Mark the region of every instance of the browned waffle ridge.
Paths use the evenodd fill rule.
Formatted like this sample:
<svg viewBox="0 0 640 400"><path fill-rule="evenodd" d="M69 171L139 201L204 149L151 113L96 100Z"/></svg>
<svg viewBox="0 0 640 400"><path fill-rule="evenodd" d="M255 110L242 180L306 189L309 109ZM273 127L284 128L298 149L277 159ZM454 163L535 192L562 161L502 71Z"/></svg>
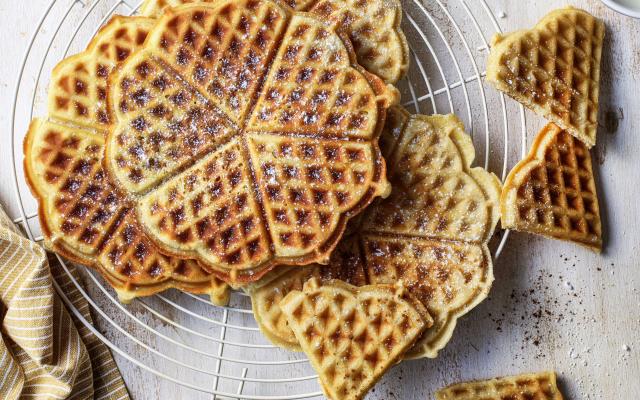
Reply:
<svg viewBox="0 0 640 400"><path fill-rule="evenodd" d="M339 27L339 29L347 33L353 45L358 62L368 71L375 74L388 83L397 83L407 72L409 65L409 50L407 41L400 26L402 15L402 8L399 0L324 0L320 1L304 0L284 0L286 4L298 11L306 11L318 16L324 21ZM167 6L176 7L181 5L193 3L193 0L146 0L139 9L142 16L159 17ZM216 4L222 0L202 0L201 2Z"/></svg>
<svg viewBox="0 0 640 400"><path fill-rule="evenodd" d="M585 145L555 124L551 123L542 129L536 138L528 156L516 165L507 177L501 199L502 226L506 229L512 229L539 234L557 239L571 241L590 248L598 253L602 249L602 231L597 194L590 153Z"/></svg>
<svg viewBox="0 0 640 400"><path fill-rule="evenodd" d="M128 301L135 297L149 295L174 287L194 293L207 293L216 304L225 304L228 299L228 286L201 268L193 261L164 257L138 228L130 205L114 190L102 168L105 129L111 124L111 118L106 105L107 77L114 68L142 44L154 21L148 18L115 16L103 27L85 51L62 61L54 70L49 91L49 120L36 119L32 123L24 141L25 171L28 184L39 203L39 216L47 247L72 260L97 269L116 290L121 301Z"/></svg>
<svg viewBox="0 0 640 400"><path fill-rule="evenodd" d="M167 11L149 35L144 48L132 55L111 78L109 94L118 123L107 136L105 166L118 188L136 201L136 216L145 233L166 253L180 257L194 258L226 280L240 283L254 281L278 264L298 265L326 261L341 236L348 219L357 214L378 195L387 195L389 188L377 142L388 104L396 99L396 91L356 64L348 41L309 14L295 13L273 1L246 0L211 4L188 5Z"/></svg>
<svg viewBox="0 0 640 400"><path fill-rule="evenodd" d="M491 379L482 381L474 381L455 384L439 390L436 394L436 400L502 400L506 399L513 400L527 400L531 399L540 400L562 400L563 396L557 386L556 377L555 372L548 371L546 372L523 374L515 376Z"/></svg>

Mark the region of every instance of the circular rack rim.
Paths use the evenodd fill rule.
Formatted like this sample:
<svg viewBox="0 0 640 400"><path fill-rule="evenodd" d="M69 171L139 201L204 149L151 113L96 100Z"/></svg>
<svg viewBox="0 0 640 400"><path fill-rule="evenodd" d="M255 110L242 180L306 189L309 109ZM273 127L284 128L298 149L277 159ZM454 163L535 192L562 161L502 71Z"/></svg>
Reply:
<svg viewBox="0 0 640 400"><path fill-rule="evenodd" d="M88 274L90 280L117 310L131 319L144 330L181 349L186 349L215 361L215 371L210 371L190 365L167 355L134 336L116 322L92 297L72 274L65 260L56 254L58 260L75 287L87 301L92 309L112 327L135 344L145 349L154 355L177 366L204 374L212 378L212 386L205 388L185 381L161 371L129 354L101 332L76 309L60 286L53 280L54 286L69 310L94 334L115 353L138 367L166 380L196 391L227 398L265 400L282 399L300 399L321 396L321 391L289 395L266 396L243 394L245 383L251 382L273 384L315 380L316 375L281 378L247 378L249 367L243 367L240 376L224 374L221 370L221 362L227 362L250 366L269 366L305 363L306 359L263 361L244 360L223 356L224 345L250 349L273 349L277 347L270 344L242 343L225 339L227 330L254 332L259 328L228 323L229 314L252 315L251 309L216 306L204 298L188 293L182 294L190 299L223 311L220 320L198 314L161 294L154 296L163 306L220 328L219 338L202 333L181 324L154 307L145 299L137 299L136 303L152 316L178 330L217 344L217 351L213 353L194 348L161 332L141 319L119 302L91 269ZM420 0L402 0L419 10L419 16L427 19L439 38L446 46L446 53L451 58L457 79L453 84L448 80L436 50L413 16L405 10L403 17L427 49L434 62L443 87L433 90L431 81L419 57L410 44L410 55L419 71L427 92L419 96L412 81L407 80L410 100L402 104L420 113L420 102L428 101L434 113L439 113L435 97L445 94L450 111L454 110L453 90L461 87L469 123L468 130L473 132L472 108L467 86L477 82L481 100L481 112L484 118L485 142L484 169L489 167L489 146L490 142L489 109L483 84L484 73L478 67L473 51L488 51L489 44L475 14L471 10L466 0L456 0L464 10L482 44L482 48L472 49L459 24L441 0L435 2L453 28L471 62L474 75L467 77L463 76L459 61L439 24ZM53 8L61 0L51 0L39 20L25 50L16 80L11 115L11 145L14 188L20 217L13 221L22 225L29 238L39 242L44 238L35 235L28 222L36 217L38 213L27 213L20 187L16 149L17 138L16 131L17 104L27 65L34 48L34 44ZM102 0L69 0L69 6L63 13L47 45L38 70L31 101L30 119L33 118L38 86L45 64L56 36L74 8L80 5L85 12L64 49L65 59L80 30ZM502 115L502 125L504 148L501 178L504 182L507 172L509 129L505 96L500 92L499 98ZM126 7L131 15L136 13L141 4L131 5L129 0L115 0L93 32L91 38L119 7ZM520 158L525 156L527 138L524 107L519 104L521 145ZM495 34L502 32L494 14L485 0L479 0L479 4L488 18ZM236 394L218 390L219 378L238 382ZM505 231L494 254L494 259L500 255L509 236L509 231ZM240 292L235 292L237 296L247 296Z"/></svg>

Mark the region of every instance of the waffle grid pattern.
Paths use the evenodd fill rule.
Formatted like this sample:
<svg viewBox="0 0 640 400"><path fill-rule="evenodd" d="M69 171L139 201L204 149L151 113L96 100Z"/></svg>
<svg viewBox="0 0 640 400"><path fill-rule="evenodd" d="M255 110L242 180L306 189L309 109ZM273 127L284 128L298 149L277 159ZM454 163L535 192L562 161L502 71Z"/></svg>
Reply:
<svg viewBox="0 0 640 400"><path fill-rule="evenodd" d="M494 49L490 58L488 69L488 79L500 89L517 98L570 132L590 147L594 145L596 140L601 55L605 28L602 22L583 11L574 9L558 10L546 17L532 30L494 39Z"/></svg>
<svg viewBox="0 0 640 400"><path fill-rule="evenodd" d="M106 82L113 69L131 55L142 43L154 21L147 18L116 16L100 30L85 52L65 59L55 68L49 96L49 121L34 119L25 140L25 169L30 187L39 201L40 219L48 247L70 259L95 268L112 284L122 301L129 301L134 297L150 295L174 286L195 293L208 293L215 304L224 304L228 299L228 286L202 269L194 262L174 259L160 254L157 249L136 226L130 204L115 190L103 168L104 134L111 121L111 115L106 106ZM68 106L73 103L84 104L99 104L94 111L85 106ZM71 94L62 90L61 84L75 87ZM69 108L59 108L64 102Z"/></svg>
<svg viewBox="0 0 640 400"><path fill-rule="evenodd" d="M172 232L175 236L170 239L186 243L194 241L193 236L204 242L216 258L222 258L231 265L246 263L255 260L261 263L268 255L269 244L263 229L264 223L260 214L255 212L257 206L254 201L249 173L243 162L242 151L237 140L233 140L205 157L191 168L158 187L154 195L142 199L142 209L151 211L142 217L150 219L158 230ZM182 221L197 221L192 225ZM176 206L167 207L168 203Z"/></svg>
<svg viewBox="0 0 640 400"><path fill-rule="evenodd" d="M108 183L100 162L103 145L103 137L78 129L71 129L58 124L37 121L32 124L32 143L37 152L31 158L35 158L38 169L36 176L43 176L44 185L36 184L37 189L45 185L55 196L47 202L51 204L50 214L41 214L42 225L50 239L56 240L56 235L63 235L65 241L72 244L78 253L85 254L89 257L97 252L111 226L117 223L124 210L118 197Z"/></svg>
<svg viewBox="0 0 640 400"><path fill-rule="evenodd" d="M512 179L508 179L505 187L507 191L516 191L511 195L504 195L505 201L510 200L503 207L505 211L505 226L549 235L557 238L572 240L596 248L601 247L601 222L590 154L585 145L557 126L549 124L539 135L531 151L531 155L514 168Z"/></svg>
<svg viewBox="0 0 640 400"><path fill-rule="evenodd" d="M314 277L324 282L331 280L339 280L355 286L362 286L367 285L367 280L357 238L348 237L342 239L332 254L329 264L325 266L315 264L304 268L294 267L289 268L281 267L271 272L272 276L266 276L257 286L249 288L254 316L263 334L272 342L283 348L295 351L301 351L300 345L288 325L287 319L279 305L280 301L289 293L295 290L302 290L304 283Z"/></svg>
<svg viewBox="0 0 640 400"><path fill-rule="evenodd" d="M146 48L130 58L114 82L114 104L128 103L130 107L116 109L119 124L109 137L107 147L107 164L110 173L121 188L140 197L137 213L145 231L167 253L196 258L225 278L240 282L256 280L277 263L306 263L326 257L337 241L347 219L387 189L382 158L374 142L385 101L377 98L387 92L382 82L351 65L347 48L333 32L319 21L304 15L292 14L271 1L247 0L208 7L202 5L179 9L179 13L166 16L151 33ZM139 87L155 83L154 65L173 77L164 87L182 86L181 91L193 91L193 101L185 101L181 108L203 101L226 117L231 132L210 149L204 150L197 158L205 158L222 150L230 140L240 143L239 160L252 172L241 178L261 193L247 202L255 217L252 224L243 225L244 235L238 229L228 233L221 247L214 246L201 235L198 225L218 229L211 213L180 212L185 206L179 201L188 197L188 185L175 183L184 176L189 177L195 167L193 155L177 160L174 169L151 171L148 179L144 172L150 170L144 142L151 142L153 135L166 129L151 107L155 96L138 96ZM291 105L291 116L280 115L274 125L266 126L260 123L264 103L279 105L279 94L293 100L294 92L299 94L297 106ZM253 252L247 238L265 230L272 243ZM298 50L312 38L321 40L304 55ZM253 99L262 75L265 81L257 104ZM335 129L320 127L327 118L338 121ZM328 99L323 84L340 94L335 99ZM324 101L341 102L337 112L324 105ZM188 127L173 135L179 138L192 129ZM249 257L235 257L242 246ZM210 191L216 189L204 180L199 180ZM143 142L140 152L134 151L138 142ZM314 57L330 62L317 63ZM230 213L224 220L235 219Z"/></svg>
<svg viewBox="0 0 640 400"><path fill-rule="evenodd" d="M48 108L51 117L99 130L107 130L111 122L111 115L107 107L107 84L109 75L118 64L123 61L137 48L143 43L154 20L140 17L123 17L117 16L101 29L85 51L77 55L68 58L56 66L52 75L58 78L52 81L49 90L49 101Z"/></svg>
<svg viewBox="0 0 640 400"><path fill-rule="evenodd" d="M396 0L389 1L371 0L323 0L313 4L309 11L336 24L347 33L354 47L358 61L365 69L379 76L387 83L397 83L405 74L409 65L409 51L407 42L400 26L402 11L401 3Z"/></svg>
<svg viewBox="0 0 640 400"><path fill-rule="evenodd" d="M303 290L290 292L281 302L283 310L292 329L314 368L318 373L322 388L329 398L351 400L361 399L386 370L396 363L405 351L412 346L422 332L432 322L423 306L403 292L403 288L390 285L368 286L359 288L337 281L330 281L321 285L317 278L306 282Z"/></svg>

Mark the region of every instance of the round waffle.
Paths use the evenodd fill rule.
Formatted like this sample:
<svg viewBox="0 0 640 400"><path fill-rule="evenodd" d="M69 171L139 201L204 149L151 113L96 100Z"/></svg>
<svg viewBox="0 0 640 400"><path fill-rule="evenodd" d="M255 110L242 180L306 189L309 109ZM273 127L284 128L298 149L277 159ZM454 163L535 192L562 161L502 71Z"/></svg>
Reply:
<svg viewBox="0 0 640 400"><path fill-rule="evenodd" d="M135 297L149 295L173 287L192 292L209 294L215 303L222 304L228 301L228 286L201 268L195 262L163 256L138 228L130 204L114 190L102 168L105 133L112 120L106 104L107 78L113 69L143 43L155 20L137 17L114 17L99 33L84 52L63 60L54 70L49 91L49 120L34 119L24 141L25 173L32 191L39 201L39 215L47 247L72 260L96 268L116 290L121 301L128 301Z"/></svg>
<svg viewBox="0 0 640 400"><path fill-rule="evenodd" d="M135 211L141 228L164 253L196 260L230 282L254 282L277 264L300 265L327 261L349 220L379 195L387 195L389 187L377 142L387 106L397 98L397 91L356 65L349 41L309 14L291 12L290 8L271 1L248 0L183 6L166 12L150 34L143 48L130 57L110 80L109 96L117 122L107 138L104 166L119 190L135 201Z"/></svg>

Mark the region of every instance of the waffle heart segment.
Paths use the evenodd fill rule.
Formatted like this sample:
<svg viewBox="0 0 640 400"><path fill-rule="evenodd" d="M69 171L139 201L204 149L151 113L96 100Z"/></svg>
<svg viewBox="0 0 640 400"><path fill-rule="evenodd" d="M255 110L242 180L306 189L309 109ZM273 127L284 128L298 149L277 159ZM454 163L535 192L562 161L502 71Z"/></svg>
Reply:
<svg viewBox="0 0 640 400"><path fill-rule="evenodd" d="M375 148L365 143L282 137L263 135L249 135L248 139L251 158L272 237L273 245L277 253L290 257L300 256L315 248L318 253L326 253L323 243L329 242L341 221L340 214L359 208L363 202L368 202L377 191L376 182L381 179L375 170L371 169L370 160L375 158Z"/></svg>
<svg viewBox="0 0 640 400"><path fill-rule="evenodd" d="M487 380L467 382L455 384L439 390L436 394L436 400L474 400L480 398L488 400L510 399L517 400L533 399L546 400L562 400L563 397L557 385L555 372L548 371L537 373L523 374L515 376L491 379Z"/></svg>
<svg viewBox="0 0 640 400"><path fill-rule="evenodd" d="M326 260L340 238L347 222L378 196L388 194L384 163L377 145L386 110L396 93L355 63L351 48L336 31L308 14L297 13L271 0L245 0L187 5L167 11L149 35L144 47L130 57L110 80L110 98L117 122L107 138L104 166L120 191L135 201L136 213L142 229L164 253L198 260L203 266L238 286L258 279L278 264L303 265Z"/></svg>
<svg viewBox="0 0 640 400"><path fill-rule="evenodd" d="M68 127L63 125L36 119L32 123L25 140L25 168L32 190L41 200L40 216L41 224L48 247L53 247L53 243L62 243L80 259L84 253L89 257L96 253L106 232L117 223L124 208L119 198L110 187L100 164L103 141L102 135Z"/></svg>
<svg viewBox="0 0 640 400"><path fill-rule="evenodd" d="M493 280L492 261L487 245L499 217L498 205L501 185L495 176L479 168L469 168L475 156L473 146L460 121L454 116L411 116L402 109L392 108L381 141L389 164L389 175L393 188L390 197L375 201L350 228L350 235L342 240L327 267L317 266L292 273L284 272L255 291L250 291L259 326L266 336L276 344L287 348L298 349L293 333L284 321L278 300L292 290L296 290L310 277L323 278L323 272L338 269L365 272L349 274L345 277L359 286L363 275L367 284L391 284L402 282L427 309L434 321L404 358L435 357L451 338L458 318L468 312L487 296Z"/></svg>
<svg viewBox="0 0 640 400"><path fill-rule="evenodd" d="M247 265L249 267L263 263L269 256L269 245L260 210L254 199L249 171L243 163L239 141L231 141L215 152L203 158L192 167L140 198L137 208L139 220L148 222L149 235L159 239L177 253L198 252L198 256L209 264Z"/></svg>
<svg viewBox="0 0 640 400"><path fill-rule="evenodd" d="M304 284L302 291L292 291L281 301L280 305L295 336L318 374L322 389L329 399L362 399L370 389L390 367L400 360L404 352L410 348L432 321L424 306L400 285L373 285L357 287L335 280L322 283L315 277Z"/></svg>
<svg viewBox="0 0 640 400"><path fill-rule="evenodd" d="M308 12L326 23L334 26L347 34L354 48L358 63L368 71L382 78L386 83L395 84L406 74L409 66L409 49L407 41L400 26L402 14L402 8L400 2L395 0L327 0L316 2L309 0L285 0L286 4L295 10ZM140 9L140 14L149 17L160 17L167 7L176 7L186 4L194 3L194 0L145 0ZM200 0L204 3L216 4L222 0Z"/></svg>
<svg viewBox="0 0 640 400"><path fill-rule="evenodd" d="M115 289L120 299L127 302L136 297L154 294L169 288L177 288L194 293L207 293L215 304L227 304L229 293L229 286L204 270L194 261L176 259L162 255L138 227L131 203L115 190L102 166L105 132L114 120L106 100L108 76L143 43L154 22L150 18L116 16L102 28L85 51L62 61L53 71L48 104L49 120L33 120L25 139L24 146L26 177L33 194L38 199L40 219L47 247L72 260L95 268Z"/></svg>
<svg viewBox="0 0 640 400"><path fill-rule="evenodd" d="M176 11L169 11L161 18L159 23L150 33L145 48L146 57L163 62L171 70L192 88L196 89L235 123L242 124L247 117L253 96L265 72L269 68L271 55L276 50L290 14L275 2L248 0L237 2L223 1L184 6Z"/></svg>
<svg viewBox="0 0 640 400"><path fill-rule="evenodd" d="M528 156L516 165L507 178L501 200L502 224L504 228L534 233L557 239L574 242L600 252L602 247L602 231L597 194L590 153L585 145L555 124L549 123L537 136Z"/></svg>
<svg viewBox="0 0 640 400"><path fill-rule="evenodd" d="M163 69L161 63L143 53L137 53L118 71L123 80L117 85L112 85L110 91L114 99L119 99L113 105L120 127L115 138L117 143L108 147L106 158L112 158L113 169L117 168L120 184L126 192L144 192L159 184L173 171L182 169L194 159L206 154L216 148L234 133L234 126L224 115L170 73ZM116 155L111 153L125 147L127 151L119 151Z"/></svg>
<svg viewBox="0 0 640 400"><path fill-rule="evenodd" d="M304 283L312 278L317 278L324 282L331 280L339 280L357 286L367 285L367 279L358 246L358 241L351 238L344 238L333 252L329 264L325 266L316 264L308 267L278 267L258 282L246 288L251 297L254 316L262 333L272 342L281 347L295 351L302 351L297 339L289 326L287 319L280 306L280 301L289 293L295 290L302 290Z"/></svg>
<svg viewBox="0 0 640 400"><path fill-rule="evenodd" d="M470 165L475 156L474 148L460 121L453 115L440 116L436 115L431 117L411 116L404 125L402 134L388 158L390 179L395 190L387 200L375 205L368 213L363 230L399 234L404 234L446 240L458 240L482 243L492 234L498 215L486 204L487 195L499 192L493 178L479 168L471 169ZM391 129L386 131L384 136L395 135ZM391 124L399 122L390 119ZM394 138L384 139L392 142Z"/></svg>
<svg viewBox="0 0 640 400"><path fill-rule="evenodd" d="M348 43L337 35L332 35L325 25L311 16L296 15L290 23L277 56L266 79L265 87L256 105L254 113L247 129L257 131L289 132L312 131L324 136L368 139L376 133L376 115L378 104L375 92L381 93L386 90L380 81L369 81L366 75L354 69L344 68L351 64L350 49L343 43ZM370 90L371 82L377 82L381 87Z"/></svg>
<svg viewBox="0 0 640 400"><path fill-rule="evenodd" d="M487 67L487 80L497 88L562 128L586 144L589 148L595 145L596 139L599 93L600 68L605 30L605 23L582 10L570 7L553 11L543 18L534 28L494 37Z"/></svg>

